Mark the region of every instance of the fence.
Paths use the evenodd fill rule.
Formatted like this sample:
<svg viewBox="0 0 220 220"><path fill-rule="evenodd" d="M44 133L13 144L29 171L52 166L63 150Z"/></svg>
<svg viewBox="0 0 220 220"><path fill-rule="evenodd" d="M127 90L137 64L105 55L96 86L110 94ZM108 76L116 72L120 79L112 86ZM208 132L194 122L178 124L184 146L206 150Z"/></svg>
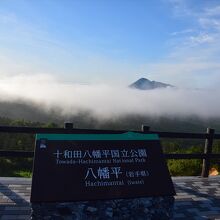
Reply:
<svg viewBox="0 0 220 220"><path fill-rule="evenodd" d="M208 177L209 173L210 165L210 159L220 159L220 154L213 154L212 152L213 140L220 140L220 134L215 134L215 129L207 128L207 133L193 133L171 132L164 132L150 131L150 127L146 126L142 126L142 131L135 131L133 132L146 133L157 133L160 138L167 138L194 139L204 139L205 141L204 149L204 153L184 154L165 154L165 159L203 159L202 169L201 176L204 177ZM0 132L11 133L26 133L30 134L43 133L63 133L67 134L80 133L116 133L114 134L128 132L125 130L107 130L85 129L77 129L73 128L73 123L65 123L64 128L48 128L26 127L18 127L0 126ZM34 152L26 151L10 151L0 150L0 157L19 157L26 158L34 156Z"/></svg>

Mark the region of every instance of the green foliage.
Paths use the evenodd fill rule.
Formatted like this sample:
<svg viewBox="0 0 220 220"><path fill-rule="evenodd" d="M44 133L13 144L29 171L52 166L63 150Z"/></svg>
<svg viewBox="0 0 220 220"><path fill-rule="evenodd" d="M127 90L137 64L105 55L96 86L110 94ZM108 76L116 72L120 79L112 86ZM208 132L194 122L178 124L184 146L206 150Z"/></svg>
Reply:
<svg viewBox="0 0 220 220"><path fill-rule="evenodd" d="M173 176L196 176L201 175L202 164L202 160L196 159L181 159L177 160L171 159L173 160L168 160L167 162L170 173ZM172 143L172 142L168 144L172 147L166 149L166 153L184 153L189 154L198 153L202 153L202 148L198 146L193 146L188 148L184 147L179 147L177 142Z"/></svg>
<svg viewBox="0 0 220 220"><path fill-rule="evenodd" d="M170 120L168 124L166 119L159 119L155 122L152 118L145 122L142 117L135 116L129 118L115 119L110 120L105 123L97 122L93 117L89 117L82 113L77 120L70 119L68 120L73 121L80 125L77 127L105 129L119 129L138 130L141 124L151 124L154 126L152 130L162 130L171 131L175 129L175 131L191 132L190 128L185 124L181 127L181 121ZM33 151L34 149L35 136L32 134L21 134L15 133L11 134L7 133L0 133L0 150L18 150ZM0 158L0 176L18 176L31 177L32 165L32 159L14 158ZM204 140L191 140L169 139L162 139L161 143L162 143L164 153L202 153L204 146ZM168 160L167 163L172 176L180 176L201 175L202 160ZM44 122L33 122L22 119L16 120L0 117L0 125L18 126L35 127L46 127L50 128L63 127L63 125L48 121ZM220 172L220 163L219 159L211 160L211 167L215 167ZM220 141L215 141L213 147L213 153L220 153ZM196 120L190 122L196 124ZM198 132L202 130L195 131L193 132Z"/></svg>
<svg viewBox="0 0 220 220"><path fill-rule="evenodd" d="M173 160L168 160L168 167L171 175L174 176L196 176L201 175L201 172L202 164L201 160L182 160L184 159L179 160L175 160L171 159Z"/></svg>
<svg viewBox="0 0 220 220"><path fill-rule="evenodd" d="M11 158L13 159L7 158L0 158L0 165L1 169L0 172L0 176L6 176L23 177L31 177L32 167L33 160L29 158L28 159L22 158Z"/></svg>
<svg viewBox="0 0 220 220"><path fill-rule="evenodd" d="M7 176L26 177L31 177L33 159L29 158L28 159L24 158L1 158L0 156L0 176ZM34 134L30 134L10 133L0 133L0 150L14 150L29 151L34 151L35 136ZM21 119L22 120L14 120L6 118L0 118L0 124L6 126L14 126L37 127L58 127L58 125L54 123L50 122L46 123L47 124L36 122L32 122Z"/></svg>
<svg viewBox="0 0 220 220"><path fill-rule="evenodd" d="M213 153L217 153L220 154L220 140L216 141L214 141L213 146L213 151L212 149ZM220 173L220 159L212 159L211 162L213 168L216 168Z"/></svg>
<svg viewBox="0 0 220 220"><path fill-rule="evenodd" d="M13 176L18 177L24 177L31 178L32 176L32 171L28 170L17 170L19 171L14 171L13 174Z"/></svg>
<svg viewBox="0 0 220 220"><path fill-rule="evenodd" d="M49 128L58 128L59 127L58 124L57 124L53 122L49 122L47 123L42 125L42 127Z"/></svg>

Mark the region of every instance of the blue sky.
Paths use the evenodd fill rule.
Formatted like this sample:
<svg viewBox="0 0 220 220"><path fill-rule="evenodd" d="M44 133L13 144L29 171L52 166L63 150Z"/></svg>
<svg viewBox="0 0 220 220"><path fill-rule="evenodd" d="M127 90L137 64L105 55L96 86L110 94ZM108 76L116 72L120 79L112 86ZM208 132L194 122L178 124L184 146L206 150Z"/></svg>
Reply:
<svg viewBox="0 0 220 220"><path fill-rule="evenodd" d="M51 0L0 0L0 77L23 74L33 75L38 74L52 75L61 79L66 82L83 83L93 83L128 84L136 80L140 77L146 77L152 80L162 81L179 86L198 88L211 88L220 84L220 2L216 0L135 0Z"/></svg>

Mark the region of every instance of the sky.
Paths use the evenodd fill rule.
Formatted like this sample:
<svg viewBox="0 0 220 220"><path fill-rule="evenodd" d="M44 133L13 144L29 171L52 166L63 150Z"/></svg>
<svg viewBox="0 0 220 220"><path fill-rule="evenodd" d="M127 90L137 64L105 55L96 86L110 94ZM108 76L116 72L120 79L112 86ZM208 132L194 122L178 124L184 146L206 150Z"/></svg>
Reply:
<svg viewBox="0 0 220 220"><path fill-rule="evenodd" d="M126 115L135 114L152 116L185 117L194 115L204 118L220 117L220 39L220 0L214 0L58 0L0 0L0 102L9 102L20 101L29 103L47 111L56 108L64 115L74 115L86 110L98 118L115 118ZM176 86L171 88L142 91L128 88L128 85L142 77Z"/></svg>
<svg viewBox="0 0 220 220"><path fill-rule="evenodd" d="M171 84L183 88L210 89L218 87L220 80L220 0L214 0L92 0L0 0L0 74L1 78L24 76L42 76L55 78L65 83L123 85L127 85L142 77Z"/></svg>

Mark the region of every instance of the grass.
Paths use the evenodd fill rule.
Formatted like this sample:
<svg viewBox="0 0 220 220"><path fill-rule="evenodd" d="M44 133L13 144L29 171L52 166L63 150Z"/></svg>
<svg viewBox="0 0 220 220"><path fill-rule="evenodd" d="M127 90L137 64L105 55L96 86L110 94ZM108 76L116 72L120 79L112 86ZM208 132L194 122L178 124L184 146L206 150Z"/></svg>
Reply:
<svg viewBox="0 0 220 220"><path fill-rule="evenodd" d="M27 159L7 158L0 158L0 176L3 177L31 177L32 173L32 166L33 160L28 158Z"/></svg>
<svg viewBox="0 0 220 220"><path fill-rule="evenodd" d="M173 160L168 160L168 168L171 175L172 176L197 176L201 175L202 165L202 161L197 159L192 159L188 160L184 159L177 160L171 159Z"/></svg>

